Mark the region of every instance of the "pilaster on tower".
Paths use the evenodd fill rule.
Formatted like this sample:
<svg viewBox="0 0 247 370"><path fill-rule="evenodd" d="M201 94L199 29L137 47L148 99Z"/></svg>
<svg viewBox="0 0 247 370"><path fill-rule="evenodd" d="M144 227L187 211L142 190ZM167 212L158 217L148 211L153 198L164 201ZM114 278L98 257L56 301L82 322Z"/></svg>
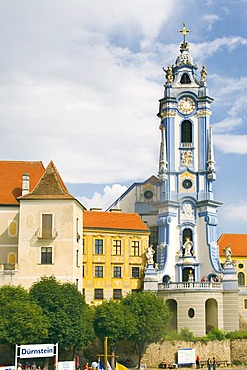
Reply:
<svg viewBox="0 0 247 370"><path fill-rule="evenodd" d="M159 169L158 176L160 181L163 182L167 180L167 163L166 146L166 142L164 138L165 136L165 129L163 125L160 125L161 135L160 152L159 165Z"/></svg>

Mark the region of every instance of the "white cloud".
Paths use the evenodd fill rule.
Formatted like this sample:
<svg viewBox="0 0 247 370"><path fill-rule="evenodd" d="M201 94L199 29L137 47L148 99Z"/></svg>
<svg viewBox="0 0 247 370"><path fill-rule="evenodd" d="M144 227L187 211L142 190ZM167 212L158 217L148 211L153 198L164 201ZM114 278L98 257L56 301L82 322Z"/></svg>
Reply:
<svg viewBox="0 0 247 370"><path fill-rule="evenodd" d="M243 124L242 118L238 117L231 117L233 116L226 118L220 122L215 123L213 126L214 135L215 134L217 134L224 133L232 131Z"/></svg>
<svg viewBox="0 0 247 370"><path fill-rule="evenodd" d="M228 220L232 220L233 222L237 221L246 223L247 221L247 199L243 199L242 201L234 203L226 204L224 207L224 218ZM246 226L247 228L247 223Z"/></svg>
<svg viewBox="0 0 247 370"><path fill-rule="evenodd" d="M206 14L203 16L204 20L206 20L208 23L208 30L211 30L214 23L218 21L219 21L220 18L219 17L217 14Z"/></svg>
<svg viewBox="0 0 247 370"><path fill-rule="evenodd" d="M247 135L233 135L227 134L217 135L218 134L214 135L214 143L215 145L221 152L226 153L243 154L247 154L247 144L246 146L247 139Z"/></svg>
<svg viewBox="0 0 247 370"><path fill-rule="evenodd" d="M100 192L95 192L92 197L93 198L88 198L84 196L80 197L77 197L80 202L88 209L93 208L102 208L102 210L104 210L108 207L121 195L127 190L127 187L118 184L114 184L111 186L105 186L103 190L103 194L98 193Z"/></svg>

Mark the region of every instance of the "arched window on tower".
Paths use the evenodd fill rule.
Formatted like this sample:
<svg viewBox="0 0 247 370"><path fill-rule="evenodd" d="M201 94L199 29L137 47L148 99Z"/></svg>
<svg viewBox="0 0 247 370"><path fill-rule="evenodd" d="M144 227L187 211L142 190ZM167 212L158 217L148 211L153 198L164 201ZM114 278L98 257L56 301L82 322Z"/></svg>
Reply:
<svg viewBox="0 0 247 370"><path fill-rule="evenodd" d="M187 120L184 120L181 125L181 140L182 144L191 144L192 142L192 125L191 121Z"/></svg>
<svg viewBox="0 0 247 370"><path fill-rule="evenodd" d="M186 73L184 73L181 78L180 83L183 84L190 84L191 82L191 80L188 74Z"/></svg>
<svg viewBox="0 0 247 370"><path fill-rule="evenodd" d="M243 272L239 272L238 275L238 285L241 286L245 286L245 276Z"/></svg>

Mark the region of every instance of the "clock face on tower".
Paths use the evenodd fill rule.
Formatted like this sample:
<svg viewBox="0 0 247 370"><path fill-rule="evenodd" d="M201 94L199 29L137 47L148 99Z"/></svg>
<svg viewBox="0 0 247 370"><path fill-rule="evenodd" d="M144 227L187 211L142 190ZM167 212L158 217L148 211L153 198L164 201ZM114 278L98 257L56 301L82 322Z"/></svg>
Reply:
<svg viewBox="0 0 247 370"><path fill-rule="evenodd" d="M184 97L179 101L178 106L179 111L183 114L189 114L193 112L195 108L195 103L193 99L188 97Z"/></svg>

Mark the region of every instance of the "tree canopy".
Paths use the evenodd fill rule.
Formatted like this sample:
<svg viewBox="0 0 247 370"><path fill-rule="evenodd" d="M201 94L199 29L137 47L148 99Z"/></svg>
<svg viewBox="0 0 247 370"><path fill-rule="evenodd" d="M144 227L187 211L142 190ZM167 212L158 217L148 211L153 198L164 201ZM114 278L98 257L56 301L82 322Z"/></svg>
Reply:
<svg viewBox="0 0 247 370"><path fill-rule="evenodd" d="M48 335L50 342L54 343L58 342L60 347L66 350L69 350L79 348L79 349L83 348L91 341L94 336L93 325L93 313L87 305L82 294L78 290L75 284L69 283L62 283L56 280L54 276L49 277L41 277L40 282L34 283L30 289L30 298L42 308L45 316L49 319L50 325L49 333Z"/></svg>
<svg viewBox="0 0 247 370"><path fill-rule="evenodd" d="M1 303L0 308L0 344L7 344L16 345L14 344L38 343L43 342L48 337L49 321L43 314L42 309L35 303L31 301L28 292L23 287L19 286L4 285L0 287L0 299Z"/></svg>
<svg viewBox="0 0 247 370"><path fill-rule="evenodd" d="M124 306L134 315L136 322L136 328L135 332L129 335L128 339L136 344L138 349L139 357L139 362L140 362L145 346L150 343L155 342L163 338L164 335L170 320L170 314L168 308L165 303L163 299L159 297L154 293L146 291L148 292L141 292L133 294L128 294L122 301Z"/></svg>

